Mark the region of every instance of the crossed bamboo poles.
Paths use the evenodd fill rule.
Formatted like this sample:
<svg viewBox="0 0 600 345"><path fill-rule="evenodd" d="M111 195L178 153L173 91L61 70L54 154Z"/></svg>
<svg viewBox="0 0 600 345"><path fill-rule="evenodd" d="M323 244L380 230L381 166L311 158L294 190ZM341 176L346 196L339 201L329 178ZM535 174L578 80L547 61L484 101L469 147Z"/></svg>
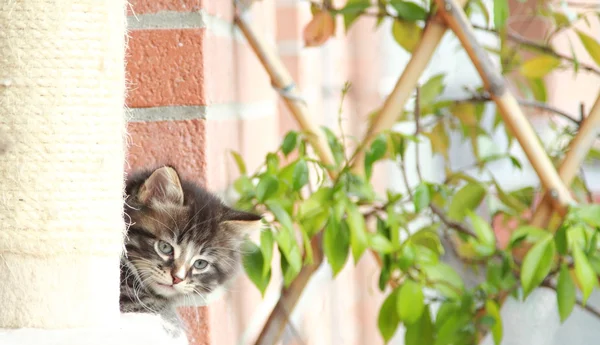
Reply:
<svg viewBox="0 0 600 345"><path fill-rule="evenodd" d="M514 96L507 87L504 78L493 66L489 57L483 48L477 41L472 27L463 10L466 0L436 0L439 11L427 21L420 41L413 51L411 58L376 118L374 118L365 134L362 144L365 148L379 133L392 127L399 113L403 110L409 96L417 85L419 77L423 73L447 29L451 29L460 41L483 81L485 87L496 104L504 120L521 146L539 178L546 193L534 213L532 224L541 227L546 227L554 215L559 219L565 214L568 206L575 203L568 188L592 146L600 127L600 95L569 146L568 151L557 172L542 146L535 132L519 106ZM270 77L274 86L280 91L286 104L302 130L310 133L308 139L322 161L329 165L334 160L324 135L310 119L306 105L302 102L292 78L279 57L256 33L242 11L238 7L234 19L235 24L239 27ZM287 316L295 306L311 276L321 263L323 255L316 237L312 244L315 251L315 261L313 265L305 266L297 277L288 288L283 288L280 298L273 310L255 343L257 345L272 345L278 341L287 323ZM352 164L353 172L361 174L363 169L364 153L359 153ZM329 172L333 176L336 172Z"/></svg>

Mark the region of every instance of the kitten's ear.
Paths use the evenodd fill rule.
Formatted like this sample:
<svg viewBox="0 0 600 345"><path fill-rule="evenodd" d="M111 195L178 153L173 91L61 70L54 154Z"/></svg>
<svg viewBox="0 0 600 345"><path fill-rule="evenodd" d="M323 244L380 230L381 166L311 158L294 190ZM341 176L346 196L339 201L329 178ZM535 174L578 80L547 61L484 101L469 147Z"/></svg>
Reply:
<svg viewBox="0 0 600 345"><path fill-rule="evenodd" d="M262 223L262 217L258 215L251 213L227 208L225 214L224 219L221 224L241 235L246 234L250 234L261 229Z"/></svg>
<svg viewBox="0 0 600 345"><path fill-rule="evenodd" d="M183 192L179 177L175 169L165 166L154 171L146 180L138 191L138 197L141 202L148 205L152 200L164 203L173 203L178 205L182 205L184 200Z"/></svg>

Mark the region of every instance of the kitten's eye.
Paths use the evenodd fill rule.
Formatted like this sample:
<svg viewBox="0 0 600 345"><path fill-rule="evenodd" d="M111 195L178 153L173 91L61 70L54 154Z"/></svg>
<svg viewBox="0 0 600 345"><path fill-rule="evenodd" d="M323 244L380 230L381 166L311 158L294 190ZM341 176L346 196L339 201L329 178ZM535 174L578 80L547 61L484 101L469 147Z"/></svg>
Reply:
<svg viewBox="0 0 600 345"><path fill-rule="evenodd" d="M159 241L158 246L159 251L164 254L167 255L171 255L173 252L173 247L168 243L163 241Z"/></svg>
<svg viewBox="0 0 600 345"><path fill-rule="evenodd" d="M205 260L200 259L196 261L195 261L193 265L195 269L203 269L207 267L208 266L208 262Z"/></svg>

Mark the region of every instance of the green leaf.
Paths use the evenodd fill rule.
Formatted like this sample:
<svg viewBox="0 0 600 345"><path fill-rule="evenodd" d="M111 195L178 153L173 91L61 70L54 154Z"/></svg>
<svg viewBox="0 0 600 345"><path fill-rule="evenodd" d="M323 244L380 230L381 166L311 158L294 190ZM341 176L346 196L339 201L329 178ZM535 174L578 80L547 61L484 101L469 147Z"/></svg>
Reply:
<svg viewBox="0 0 600 345"><path fill-rule="evenodd" d="M390 5L397 11L398 17L409 21L424 20L427 18L427 12L421 7L415 3L407 1L397 0L391 0Z"/></svg>
<svg viewBox="0 0 600 345"><path fill-rule="evenodd" d="M495 301L491 300L486 300L486 311L489 316L493 317L494 321L494 325L492 327L492 334L495 344L498 345L500 344L503 336L503 329L502 320L499 309L498 305Z"/></svg>
<svg viewBox="0 0 600 345"><path fill-rule="evenodd" d="M583 304L585 305L589 297L593 290L598 284L598 278L591 265L589 261L582 250L578 245L574 245L572 250L575 266L575 275L580 285L583 295Z"/></svg>
<svg viewBox="0 0 600 345"><path fill-rule="evenodd" d="M246 241L243 245L243 266L249 278L258 289L263 297L271 277L270 269L266 277L262 273L265 261L261 250L256 244L250 241Z"/></svg>
<svg viewBox="0 0 600 345"><path fill-rule="evenodd" d="M571 39L572 38L567 37L570 49L571 55L573 59L573 65L574 73L577 74L580 66L580 63L575 52Z"/></svg>
<svg viewBox="0 0 600 345"><path fill-rule="evenodd" d="M393 337L400 323L400 319L398 315L396 307L397 304L398 288L390 293L383 303L380 309L378 317L378 327L381 334L386 344Z"/></svg>
<svg viewBox="0 0 600 345"><path fill-rule="evenodd" d="M530 293L534 289L545 279L551 270L554 257L556 251L554 242L551 236L548 236L535 244L528 252L524 258L520 274L524 295L525 299Z"/></svg>
<svg viewBox="0 0 600 345"><path fill-rule="evenodd" d="M508 1L506 0L494 0L494 9L493 13L494 21L494 25L497 30L501 30L504 29L505 24L508 17L510 13Z"/></svg>
<svg viewBox="0 0 600 345"><path fill-rule="evenodd" d="M386 254L388 254L392 252L394 248L390 240L381 234L377 233L371 233L369 237L369 245L371 248L379 253Z"/></svg>
<svg viewBox="0 0 600 345"><path fill-rule="evenodd" d="M576 215L582 219L585 222L594 227L600 227L600 204L588 204L582 206L576 211Z"/></svg>
<svg viewBox="0 0 600 345"><path fill-rule="evenodd" d="M534 188L530 186L529 187L525 187L511 192L509 193L510 195L515 197L524 204L527 205L531 205L533 202L534 196L536 192Z"/></svg>
<svg viewBox="0 0 600 345"><path fill-rule="evenodd" d="M528 206L524 204L518 199L512 195L508 194L503 190L498 182L494 179L493 181L497 192L497 195L501 202L508 207L513 209L518 212L523 212Z"/></svg>
<svg viewBox="0 0 600 345"><path fill-rule="evenodd" d="M269 209L273 214L279 223L285 228L289 230L293 230L293 223L291 218L287 211L280 204L275 201L269 201L265 203Z"/></svg>
<svg viewBox="0 0 600 345"><path fill-rule="evenodd" d="M312 246L310 237L306 231L301 231L304 248L304 263L307 265L312 265L314 262L314 254Z"/></svg>
<svg viewBox="0 0 600 345"><path fill-rule="evenodd" d="M413 324L419 320L425 308L424 299L424 295L421 286L417 283L411 280L407 280L400 288L399 294L397 300L397 310L400 320L404 321L407 324Z"/></svg>
<svg viewBox="0 0 600 345"><path fill-rule="evenodd" d="M274 176L269 174L264 174L260 180L257 186L256 195L259 202L264 202L272 196L277 192L279 188L279 184L278 180Z"/></svg>
<svg viewBox="0 0 600 345"><path fill-rule="evenodd" d="M414 192L414 200L415 212L418 213L423 209L428 207L431 201L431 198L429 186L427 183L421 182L416 188Z"/></svg>
<svg viewBox="0 0 600 345"><path fill-rule="evenodd" d="M558 279L556 291L557 291L557 301L560 318L562 323L568 318L572 311L574 307L576 300L576 287L573 281L571 276L567 265L563 263L561 267Z"/></svg>
<svg viewBox="0 0 600 345"><path fill-rule="evenodd" d="M422 33L422 28L417 25L415 21L407 21L396 19L392 26L392 34L397 43L408 52L411 53L419 43L421 39Z"/></svg>
<svg viewBox="0 0 600 345"><path fill-rule="evenodd" d="M302 266L302 256L300 252L300 249L294 235L293 230L283 227L275 235L275 239L281 253L281 263L282 271L284 274L284 282L287 287L299 272Z"/></svg>
<svg viewBox="0 0 600 345"><path fill-rule="evenodd" d="M420 318L416 323L412 324L405 324L406 329L404 341L404 345L431 345L435 344L434 339L435 330L433 325L429 308L426 307Z"/></svg>
<svg viewBox="0 0 600 345"><path fill-rule="evenodd" d="M394 132L390 133L389 134L389 138L390 137L394 155L403 158L407 147L405 138L402 134Z"/></svg>
<svg viewBox="0 0 600 345"><path fill-rule="evenodd" d="M251 195L253 192L254 186L251 181L249 177L246 175L241 175L234 183L234 189L239 193L242 195Z"/></svg>
<svg viewBox="0 0 600 345"><path fill-rule="evenodd" d="M261 232L260 240L261 246L260 246L263 257L263 269L262 273L263 277L267 277L270 272L271 267L271 263L273 255L274 238L272 233L270 229L268 229Z"/></svg>
<svg viewBox="0 0 600 345"><path fill-rule="evenodd" d="M293 190L299 190L308 183L309 177L309 173L307 164L304 159L300 159L297 163L294 169L293 176Z"/></svg>
<svg viewBox="0 0 600 345"><path fill-rule="evenodd" d="M436 231L439 225L434 224L434 225L425 227L412 234L410 238L411 242L416 245L425 247L429 249L438 255L444 255L444 248Z"/></svg>
<svg viewBox="0 0 600 345"><path fill-rule="evenodd" d="M445 87L444 82L445 74L436 74L430 78L427 82L420 87L419 97L420 99L420 106L423 107L428 105L432 103L443 91Z"/></svg>
<svg viewBox="0 0 600 345"><path fill-rule="evenodd" d="M247 171L246 168L245 164L240 154L234 151L230 151L230 153L234 159L239 170L240 174L245 175Z"/></svg>
<svg viewBox="0 0 600 345"><path fill-rule="evenodd" d="M546 102L547 100L547 93L544 80L543 78L529 78L531 79L527 79L527 82L533 95L534 99L542 102Z"/></svg>
<svg viewBox="0 0 600 345"><path fill-rule="evenodd" d="M520 68L520 73L529 78L542 78L561 64L561 60L553 56L549 55L541 55L533 58L525 62Z"/></svg>
<svg viewBox="0 0 600 345"><path fill-rule="evenodd" d="M443 295L447 297L456 299L460 298L460 293L464 288L464 282L458 273L449 265L441 262L436 263L438 264L428 265L424 265L422 268L423 273L428 277L428 281L432 283L432 287L437 290Z"/></svg>
<svg viewBox="0 0 600 345"><path fill-rule="evenodd" d="M298 218L307 234L311 237L323 228L328 220L330 209L328 206L331 200L332 190L330 187L322 187L301 203L298 209Z"/></svg>
<svg viewBox="0 0 600 345"><path fill-rule="evenodd" d="M488 222L487 222L477 215L471 211L467 209L467 214L471 220L473 227L475 233L480 241L484 244L490 247L495 249L496 245L496 236Z"/></svg>
<svg viewBox="0 0 600 345"><path fill-rule="evenodd" d="M556 244L557 252L561 255L567 255L568 253L567 227L564 224L559 227L554 236L555 246Z"/></svg>
<svg viewBox="0 0 600 345"><path fill-rule="evenodd" d="M415 260L418 265L436 265L439 261L439 254L435 250L429 249L431 248L426 246L420 245L413 245L412 248L415 254Z"/></svg>
<svg viewBox="0 0 600 345"><path fill-rule="evenodd" d="M461 188L453 197L449 208L448 215L450 219L457 221L461 221L464 219L467 210L475 210L479 205L483 199L486 193L485 188L481 184L472 182Z"/></svg>
<svg viewBox="0 0 600 345"><path fill-rule="evenodd" d="M294 131L291 131L286 134L281 147L282 151L286 157L290 153L296 148L298 141L298 132Z"/></svg>
<svg viewBox="0 0 600 345"><path fill-rule="evenodd" d="M522 226L513 231L510 238L509 242L509 246L513 247L517 244L523 241L526 241L530 243L535 243L541 240L541 239L545 239L551 236L550 233L542 229L533 226L525 225L527 226Z"/></svg>
<svg viewBox="0 0 600 345"><path fill-rule="evenodd" d="M435 320L435 328L440 329L443 324L457 314L460 308L460 306L454 301L444 301L440 306L437 313Z"/></svg>
<svg viewBox="0 0 600 345"><path fill-rule="evenodd" d="M397 264L400 269L404 271L410 267L414 265L417 254L416 246L412 242L408 242L403 244L401 248L401 252L399 257L397 261Z"/></svg>
<svg viewBox="0 0 600 345"><path fill-rule="evenodd" d="M270 175L271 174L275 175L279 169L280 162L279 155L275 153L268 153L266 157L267 171Z"/></svg>
<svg viewBox="0 0 600 345"><path fill-rule="evenodd" d="M331 130L331 129L327 128L326 126L321 127L325 134L327 138L329 146L333 154L335 161L337 165L341 164L344 160L345 155L344 152L344 147L339 140Z"/></svg>
<svg viewBox="0 0 600 345"><path fill-rule="evenodd" d="M350 238L353 256L356 264L368 246L368 240L366 228L365 220L363 216L359 211L357 206L348 201L346 204L347 215L347 219L348 225L350 229Z"/></svg>
<svg viewBox="0 0 600 345"><path fill-rule="evenodd" d="M370 178L372 171L372 165L377 161L384 157L387 150L387 146L386 135L380 134L375 138L365 156L365 172L367 179Z"/></svg>
<svg viewBox="0 0 600 345"><path fill-rule="evenodd" d="M345 27L347 31L364 10L370 7L371 5L369 0L348 0L345 7L339 10L339 13L343 14Z"/></svg>
<svg viewBox="0 0 600 345"><path fill-rule="evenodd" d="M550 14L552 15L552 16L556 25L556 26L560 27L564 26L568 26L570 25L570 21L568 17L563 13L559 12L554 12Z"/></svg>
<svg viewBox="0 0 600 345"><path fill-rule="evenodd" d="M301 270L297 269L289 263L287 257L281 254L280 258L280 262L281 270L283 274L284 281L284 285L287 289L293 281L298 275L300 271Z"/></svg>
<svg viewBox="0 0 600 345"><path fill-rule="evenodd" d="M345 265L348 256L350 243L349 232L347 224L343 220L340 224L332 214L326 227L323 236L323 251L328 261L332 268L334 277L341 271Z"/></svg>
<svg viewBox="0 0 600 345"><path fill-rule="evenodd" d="M470 324L472 318L471 313L466 313L462 310L458 309L452 317L447 318L442 322L437 331L436 345L473 344L473 342L465 342L460 339L461 331L469 322Z"/></svg>
<svg viewBox="0 0 600 345"><path fill-rule="evenodd" d="M595 39L588 35L576 29L576 32L589 55L590 55L597 65L600 65L600 45Z"/></svg>

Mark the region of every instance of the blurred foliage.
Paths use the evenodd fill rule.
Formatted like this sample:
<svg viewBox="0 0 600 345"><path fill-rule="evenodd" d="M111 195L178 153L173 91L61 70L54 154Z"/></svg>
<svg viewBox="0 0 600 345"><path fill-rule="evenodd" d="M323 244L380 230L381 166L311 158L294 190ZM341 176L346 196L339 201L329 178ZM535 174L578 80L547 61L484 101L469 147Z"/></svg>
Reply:
<svg viewBox="0 0 600 345"><path fill-rule="evenodd" d="M485 105L491 99L481 87L471 90L467 99L439 99L445 88L445 74L431 76L419 89L415 110L399 114L398 121L418 121L414 135L389 130L380 134L368 145L359 145L353 152L341 129L323 128L335 160L335 166L326 166L312 154L306 132L288 131L279 149L267 154L263 166L249 174L240 155L233 153L241 175L233 184L240 197L236 206L265 213L269 227L261 233L259 245L249 241L244 263L248 276L263 295L270 282L275 249L279 252L285 287L292 283L304 265L312 264L314 257L311 241L318 240L335 277L349 261L356 263L369 250L380 258L379 287L388 295L381 307L377 322L383 338L388 342L402 323L406 329L405 344L473 344L490 331L497 345L501 342L503 330L499 309L506 296L524 300L536 287L543 286L557 290L558 310L562 321L569 317L581 292L583 305L597 285L600 266L598 231L600 227L600 205L589 204L589 192L581 175L571 186L580 206L572 207L556 232L528 225L527 211L532 207L537 188L530 186L506 191L490 171L490 166L497 161L507 161L516 169L522 169L523 162L509 153L513 135L505 129L498 113L490 127L483 124ZM572 17L546 3L535 13L553 24L545 42L531 42L509 33L505 26L509 11L507 0L494 0L492 12L479 0L470 0L466 8L466 14L483 16L488 24L477 29L497 34L500 49L488 48L489 52L498 56L504 74L516 72L518 85L526 100L543 108L548 96L543 77L555 70L587 71L599 75L600 45L594 38L578 30L570 39L577 38L596 65L583 64L573 52L556 52L548 42L557 34L598 13L587 11ZM435 6L427 1L379 0L375 5L369 0L349 0L343 8L333 8L330 2L312 2L313 17L304 30L306 46L319 46L336 34L336 18L342 16L346 31L362 16L377 16L377 27L385 17L393 19L392 34L399 46L410 53L419 43L425 22L435 11ZM430 146L433 153L444 159L446 179L441 183L420 179L419 184L404 193L389 191L384 195L376 195L371 182L373 166L384 161L397 163L406 180L405 152L417 144ZM452 170L448 153L451 132L470 142L476 162L472 165ZM475 287L467 287L460 273L440 259L449 246L469 267L483 275ZM483 219L478 211L518 223L506 246L499 245L489 219ZM575 134L580 120L561 114L568 119L567 126L557 124L556 129L569 139ZM351 167L359 149L365 153L364 177L353 173ZM565 144L548 152L555 163L564 156ZM499 136L505 136L508 143L503 149L489 149ZM527 244L531 247L523 257L515 250ZM593 149L588 158L598 160L600 153ZM417 231L412 230L417 223L423 224Z"/></svg>

